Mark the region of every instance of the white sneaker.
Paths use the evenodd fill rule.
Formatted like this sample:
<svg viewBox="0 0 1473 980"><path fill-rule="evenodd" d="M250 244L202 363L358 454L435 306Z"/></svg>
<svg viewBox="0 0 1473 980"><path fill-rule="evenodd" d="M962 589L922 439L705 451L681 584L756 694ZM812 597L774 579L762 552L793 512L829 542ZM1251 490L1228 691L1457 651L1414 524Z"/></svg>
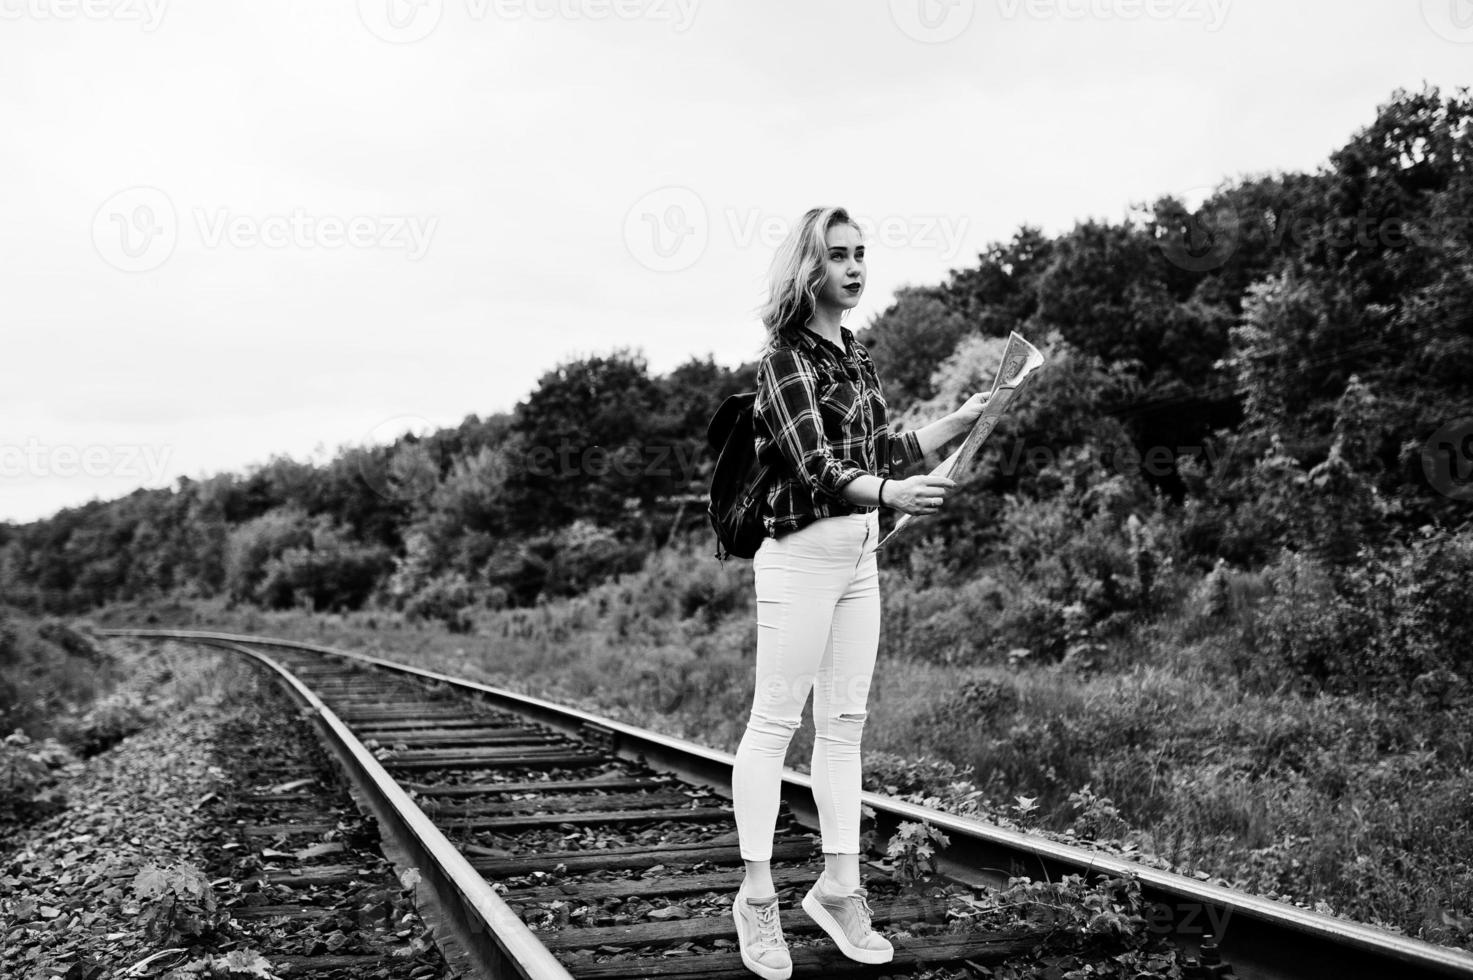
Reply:
<svg viewBox="0 0 1473 980"><path fill-rule="evenodd" d="M777 897L761 902L746 898L744 881L733 903L733 915L742 961L750 971L767 980L788 980L792 973L792 961L781 930Z"/></svg>
<svg viewBox="0 0 1473 980"><path fill-rule="evenodd" d="M821 875L802 901L802 908L833 940L846 957L858 962L869 964L889 963L893 957L893 946L888 940L873 931L871 924L872 913L867 903L867 891L861 887L849 894L828 891L829 885L825 876Z"/></svg>

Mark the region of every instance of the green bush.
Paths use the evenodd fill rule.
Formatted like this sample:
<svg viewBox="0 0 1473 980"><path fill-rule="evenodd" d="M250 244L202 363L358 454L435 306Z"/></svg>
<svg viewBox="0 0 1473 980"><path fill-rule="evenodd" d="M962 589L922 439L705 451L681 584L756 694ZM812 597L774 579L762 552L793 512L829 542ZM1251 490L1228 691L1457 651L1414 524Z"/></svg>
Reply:
<svg viewBox="0 0 1473 980"><path fill-rule="evenodd" d="M43 818L64 808L66 800L64 794L57 786L57 770L74 761L72 754L54 738L38 743L33 741L22 731L18 729L0 741L0 824L27 822Z"/></svg>
<svg viewBox="0 0 1473 980"><path fill-rule="evenodd" d="M412 621L440 621L453 633L467 633L474 627L469 612L476 602L476 591L468 580L458 573L448 573L430 579L404 603L403 612Z"/></svg>
<svg viewBox="0 0 1473 980"><path fill-rule="evenodd" d="M36 629L39 636L64 650L68 655L96 663L105 659L104 653L93 641L60 620L47 620Z"/></svg>
<svg viewBox="0 0 1473 980"><path fill-rule="evenodd" d="M233 601L252 603L270 609L304 607L310 610L335 611L360 608L394 566L392 555L384 545L359 543L349 530L336 525L325 515L308 516L300 507L281 507L240 525L231 531L226 550L226 593Z"/></svg>
<svg viewBox="0 0 1473 980"><path fill-rule="evenodd" d="M187 861L165 866L149 864L140 869L133 881L133 896L140 904L140 921L147 939L158 945L191 944L207 941L229 921L229 911L219 907L211 882L199 868Z"/></svg>
<svg viewBox="0 0 1473 980"><path fill-rule="evenodd" d="M862 758L864 789L893 796L935 792L940 787L968 779L971 775L971 767L961 767L947 759L907 757L880 751L867 751Z"/></svg>
<svg viewBox="0 0 1473 980"><path fill-rule="evenodd" d="M501 590L510 604L520 606L532 605L539 597L562 598L579 594L617 575L637 570L645 559L644 550L620 539L613 531L579 518L563 528L529 538L494 553L482 570L488 583Z"/></svg>
<svg viewBox="0 0 1473 980"><path fill-rule="evenodd" d="M1468 582L1473 580L1473 532L1456 533L1429 531L1405 548L1370 557L1360 566L1332 570L1303 555L1287 554L1266 571L1273 593L1263 604L1258 624L1262 650L1269 664L1255 679L1262 686L1270 681L1273 666L1285 667L1306 690L1353 691L1398 696L1417 692L1447 706L1462 697L1473 677L1473 654L1453 626L1465 615Z"/></svg>
<svg viewBox="0 0 1473 980"><path fill-rule="evenodd" d="M20 727L36 737L55 734L55 721L74 705L91 701L115 679L119 665L71 627L57 620L43 621L0 607L0 732Z"/></svg>
<svg viewBox="0 0 1473 980"><path fill-rule="evenodd" d="M143 730L153 718L153 711L139 694L131 691L113 693L97 701L82 716L64 719L58 725L62 741L84 758L103 752L129 736Z"/></svg>
<svg viewBox="0 0 1473 980"><path fill-rule="evenodd" d="M579 519L550 535L546 577L541 592L548 597L567 597L580 594L592 587L617 575L637 570L645 560L644 549L622 539L611 530L584 519Z"/></svg>
<svg viewBox="0 0 1473 980"><path fill-rule="evenodd" d="M993 629L979 630L979 624L993 624L1008 606L1009 598L997 578L984 574L949 585L919 586L900 571L881 569L881 589L883 606L881 647L886 651L944 664L975 662L998 654L998 633Z"/></svg>
<svg viewBox="0 0 1473 980"><path fill-rule="evenodd" d="M310 546L312 536L311 523L304 509L298 506L289 506L275 509L236 526L229 532L225 552L225 592L233 601L255 603L259 601L259 590L269 562L291 548Z"/></svg>
<svg viewBox="0 0 1473 980"><path fill-rule="evenodd" d="M347 541L330 530L315 531L310 547L291 547L266 562L254 598L262 605L273 610L302 606L314 611L340 611L360 608L392 567L392 558L387 549L377 545L360 545Z"/></svg>

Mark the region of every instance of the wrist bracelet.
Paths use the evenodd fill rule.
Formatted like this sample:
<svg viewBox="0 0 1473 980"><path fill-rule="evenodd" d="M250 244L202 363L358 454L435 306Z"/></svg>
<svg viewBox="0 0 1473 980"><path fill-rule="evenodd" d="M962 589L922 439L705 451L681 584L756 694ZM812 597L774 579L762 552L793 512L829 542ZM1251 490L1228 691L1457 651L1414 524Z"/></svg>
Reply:
<svg viewBox="0 0 1473 980"><path fill-rule="evenodd" d="M889 478L883 478L878 490L878 500L879 506L886 506L883 499L883 489Z"/></svg>

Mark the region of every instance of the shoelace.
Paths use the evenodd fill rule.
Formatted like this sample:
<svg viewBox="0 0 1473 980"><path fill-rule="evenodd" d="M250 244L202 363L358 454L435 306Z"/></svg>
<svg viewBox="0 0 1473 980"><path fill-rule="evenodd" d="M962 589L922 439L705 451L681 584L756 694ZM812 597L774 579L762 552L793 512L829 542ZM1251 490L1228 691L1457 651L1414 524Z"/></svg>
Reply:
<svg viewBox="0 0 1473 980"><path fill-rule="evenodd" d="M872 911L867 902L867 893L865 889L860 888L850 896L857 904L863 926L866 933L872 931L871 922L873 915Z"/></svg>
<svg viewBox="0 0 1473 980"><path fill-rule="evenodd" d="M758 948L781 948L785 946L782 936L777 901L766 905L755 907L759 935L757 944Z"/></svg>

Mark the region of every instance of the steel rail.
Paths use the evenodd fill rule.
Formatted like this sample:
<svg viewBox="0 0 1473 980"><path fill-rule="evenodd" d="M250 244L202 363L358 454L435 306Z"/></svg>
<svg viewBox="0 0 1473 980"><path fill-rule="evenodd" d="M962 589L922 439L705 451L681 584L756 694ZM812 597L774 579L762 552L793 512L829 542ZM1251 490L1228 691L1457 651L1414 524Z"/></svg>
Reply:
<svg viewBox="0 0 1473 980"><path fill-rule="evenodd" d="M1149 927L1170 932L1180 943L1193 948L1204 934L1211 934L1241 980L1420 980L1424 978L1473 978L1473 953L1434 944L1141 865L1105 854L866 792L862 802L874 809L881 832L892 832L901 821L925 821L950 836L943 870L963 880L1003 881L1008 877L1056 878L1070 874L1102 874L1136 878L1153 912ZM343 658L462 690L493 704L572 735L600 742L612 753L663 768L729 796L734 755L519 693L372 656L299 641L190 630L98 629L102 635L182 639L209 644L238 643L302 651ZM786 768L782 794L801 823L818 827L809 776Z"/></svg>
<svg viewBox="0 0 1473 980"><path fill-rule="evenodd" d="M366 805L372 810L381 828L410 860L434 895L445 922L480 973L487 978L522 978L526 980L572 980L571 975L404 791L336 713L287 668L263 653L233 641L214 641L210 645L250 656L274 672L296 700L311 709L311 719Z"/></svg>

